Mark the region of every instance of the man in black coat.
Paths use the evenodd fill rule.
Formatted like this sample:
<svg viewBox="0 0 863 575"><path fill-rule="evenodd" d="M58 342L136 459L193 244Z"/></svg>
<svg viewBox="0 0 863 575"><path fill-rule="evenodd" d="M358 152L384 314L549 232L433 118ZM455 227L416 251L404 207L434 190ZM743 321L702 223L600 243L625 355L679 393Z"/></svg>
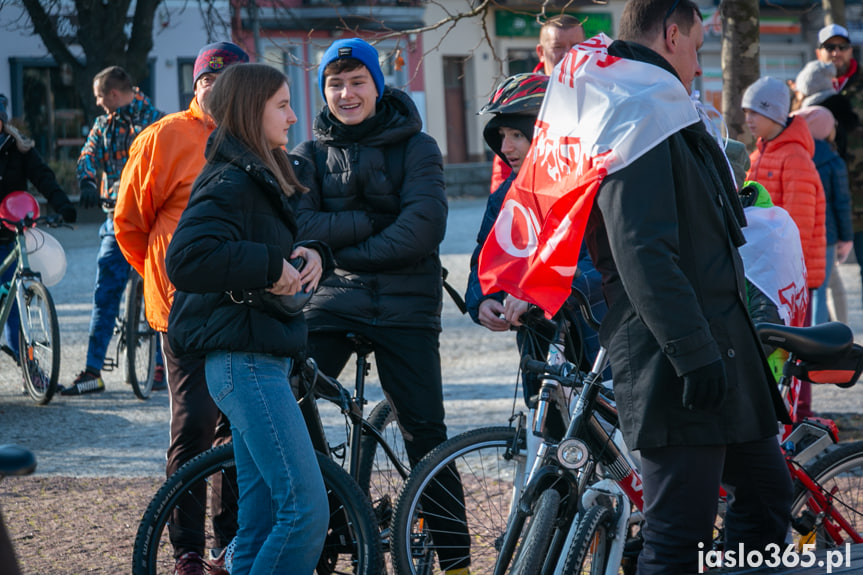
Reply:
<svg viewBox="0 0 863 575"><path fill-rule="evenodd" d="M416 107L406 93L385 86L377 51L362 39L353 38L335 41L324 54L319 69L319 84L327 105L315 120L315 139L296 146L295 174L310 191L299 198L297 217L299 239L325 241L332 249L337 270L322 281L305 312L309 327L309 349L323 372L337 377L354 351L348 333L360 334L371 341L382 388L396 414L411 466L446 439L439 347L440 319L443 292L439 246L445 234L447 210L441 153L434 139L421 131L422 122ZM448 573L460 573L469 566L467 534L436 518L429 521L436 543L449 551L439 554L441 569ZM461 497L461 484L447 486L456 497Z"/></svg>
<svg viewBox="0 0 863 575"><path fill-rule="evenodd" d="M604 178L588 223L587 242L597 269L601 272L609 309L599 337L609 350L623 432L629 447L641 450L644 491L644 546L639 559L638 574L697 573L699 551L710 551L720 484L727 490L726 548L764 549L769 543L783 544L787 529L792 486L777 440L777 419L788 419L747 311L744 271L737 249L744 241L740 228L745 222L726 158L700 121L669 136L626 167ZM704 40L698 7L690 0L629 0L620 19L619 40L609 45L608 55L643 62L675 75L689 92L693 79L701 74L697 53ZM691 105L683 95L681 105Z"/></svg>

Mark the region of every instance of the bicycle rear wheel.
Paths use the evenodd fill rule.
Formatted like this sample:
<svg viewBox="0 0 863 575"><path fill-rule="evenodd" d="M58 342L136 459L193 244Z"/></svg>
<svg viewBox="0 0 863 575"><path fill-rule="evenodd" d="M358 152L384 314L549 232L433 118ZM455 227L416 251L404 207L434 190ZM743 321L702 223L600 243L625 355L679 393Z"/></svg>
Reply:
<svg viewBox="0 0 863 575"><path fill-rule="evenodd" d="M21 327L19 331L19 360L23 373L25 388L32 399L41 405L48 404L56 391L60 368L60 336L56 310L50 292L43 284L33 281L22 284L24 309L20 310Z"/></svg>
<svg viewBox="0 0 863 575"><path fill-rule="evenodd" d="M506 528L511 509L520 492L519 486L523 485L526 443L523 432L516 438L516 429L511 427L489 427L465 432L440 445L415 466L404 487L396 505L390 553L396 572L401 575L413 575L433 572L441 559L458 566L470 564L471 573L491 573L498 553L498 546ZM452 533L434 530L428 523L436 521L449 522L455 532L469 533L469 548L449 546L444 538ZM457 504L458 498L447 486L451 484L455 472L464 490L464 507Z"/></svg>
<svg viewBox="0 0 863 575"><path fill-rule="evenodd" d="M131 385L136 396L140 399L148 399L153 387L156 362L157 340L158 334L149 326L145 314L143 294L143 280L140 275L133 271L130 276L126 291L125 320L123 339L125 343L125 381Z"/></svg>
<svg viewBox="0 0 863 575"><path fill-rule="evenodd" d="M806 473L831 496L833 509L849 523L854 533L863 536L863 440L851 443L837 444L804 466ZM809 493L798 480L794 487L794 496L791 516L795 522L808 518L816 522L810 532L802 535L803 543L812 543L819 549L838 547L846 542L853 542L848 533L841 532L842 541L835 541L828 533L820 520L815 520L814 514L808 507ZM823 521L833 521L828 517L823 517Z"/></svg>
<svg viewBox="0 0 863 575"><path fill-rule="evenodd" d="M364 432L361 442L360 461L357 482L363 490L368 492L377 516L381 529L389 527L392 518L393 508L405 481L398 469L373 435ZM396 420L395 412L387 400L382 400L374 407L369 416L368 421L379 432L398 460L407 469L411 469L406 451L402 434Z"/></svg>
<svg viewBox="0 0 863 575"><path fill-rule="evenodd" d="M237 485L225 479L236 472L232 444L226 444L206 451L185 464L167 480L152 499L139 524L133 552L133 575L168 575L174 572L174 549L168 534L200 542L199 553L206 559L215 555L230 542L236 531L236 522L223 520L224 516L236 516L236 492L226 492L225 485ZM320 575L336 573L352 573L360 575L379 575L381 555L379 537L370 505L355 482L335 463L321 454L317 454L330 504L330 522L324 548L316 572ZM173 523L175 517L201 516L205 517L201 532L179 531ZM222 481L222 499L217 496L218 490L211 487L218 481ZM221 515L216 511L221 509L228 511Z"/></svg>

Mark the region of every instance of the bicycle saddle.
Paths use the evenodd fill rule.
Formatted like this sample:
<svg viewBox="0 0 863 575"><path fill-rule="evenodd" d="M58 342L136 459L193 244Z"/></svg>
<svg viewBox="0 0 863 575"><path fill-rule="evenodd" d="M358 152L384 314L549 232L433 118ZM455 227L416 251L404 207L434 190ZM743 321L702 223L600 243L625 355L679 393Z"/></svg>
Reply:
<svg viewBox="0 0 863 575"><path fill-rule="evenodd" d="M793 327L775 324L761 323L755 325L761 342L770 345L779 347L797 355L801 359L811 361L822 361L831 359L848 351L853 346L853 332L848 326L839 322L831 322L811 327Z"/></svg>
<svg viewBox="0 0 863 575"><path fill-rule="evenodd" d="M2 445L0 448L0 477L7 476L16 476L27 475L33 472L36 467L36 459L32 452L24 448L14 445Z"/></svg>

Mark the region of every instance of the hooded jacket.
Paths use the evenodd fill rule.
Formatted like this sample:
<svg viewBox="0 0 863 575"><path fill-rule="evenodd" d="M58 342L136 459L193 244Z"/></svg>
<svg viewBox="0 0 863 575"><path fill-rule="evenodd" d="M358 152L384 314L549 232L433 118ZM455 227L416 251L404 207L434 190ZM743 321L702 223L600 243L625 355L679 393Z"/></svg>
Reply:
<svg viewBox="0 0 863 575"><path fill-rule="evenodd" d="M624 168L605 177L596 196L585 236L594 264L601 273L609 310L602 323L599 340L609 350L615 394L624 438L631 448L741 443L771 437L777 433L777 417L788 418L748 312L743 264L736 247L744 241L740 227L745 221L728 163L719 147L700 121L676 132ZM683 375L721 359L726 369L728 389L723 403L706 410L689 410L682 404ZM649 48L633 43L617 41L609 45L608 55L644 62L677 74L668 62Z"/></svg>
<svg viewBox="0 0 863 575"><path fill-rule="evenodd" d="M813 159L824 189L826 206L825 228L827 245L832 245L839 241L853 241L853 228L851 220L851 203L846 164L826 140L815 140L815 151Z"/></svg>
<svg viewBox="0 0 863 575"><path fill-rule="evenodd" d="M343 125L325 107L315 121L316 140L302 143L294 149L296 175L309 191L300 198L297 213L300 240L322 240L333 250L336 272L323 281L306 309L306 317L314 328L337 327L340 318L378 326L440 329L442 282L439 246L445 235L447 210L441 153L434 139L421 131L422 123L415 105L403 91L387 88L373 116L354 126Z"/></svg>
<svg viewBox="0 0 863 575"><path fill-rule="evenodd" d="M824 189L812 158L815 151L814 141L804 118L794 116L783 131L774 140L766 141L760 138L750 156L751 166L745 179L759 182L767 189L775 205L786 210L797 225L801 240L808 275L807 284L811 290L821 286L825 278L826 238L825 224L826 208Z"/></svg>
<svg viewBox="0 0 863 575"><path fill-rule="evenodd" d="M146 129L132 144L127 165L123 173L119 195L114 215L114 228L117 242L126 259L144 279L144 295L147 320L155 330L166 333L174 288L168 279L165 267L165 255L172 235L188 202L195 180L206 163L205 152L207 139L216 126L193 98L188 110L169 115Z"/></svg>

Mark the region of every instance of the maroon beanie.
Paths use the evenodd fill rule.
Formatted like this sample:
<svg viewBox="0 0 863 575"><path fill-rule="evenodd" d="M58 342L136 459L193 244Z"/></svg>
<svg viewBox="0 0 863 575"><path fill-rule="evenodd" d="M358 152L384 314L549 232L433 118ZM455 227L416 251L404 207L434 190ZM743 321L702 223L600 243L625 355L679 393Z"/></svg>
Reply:
<svg viewBox="0 0 863 575"><path fill-rule="evenodd" d="M219 73L224 70L227 66L237 63L249 63L249 57L245 51L235 44L228 42L218 42L204 46L199 52L194 63L193 76L193 86L201 75L208 73Z"/></svg>

